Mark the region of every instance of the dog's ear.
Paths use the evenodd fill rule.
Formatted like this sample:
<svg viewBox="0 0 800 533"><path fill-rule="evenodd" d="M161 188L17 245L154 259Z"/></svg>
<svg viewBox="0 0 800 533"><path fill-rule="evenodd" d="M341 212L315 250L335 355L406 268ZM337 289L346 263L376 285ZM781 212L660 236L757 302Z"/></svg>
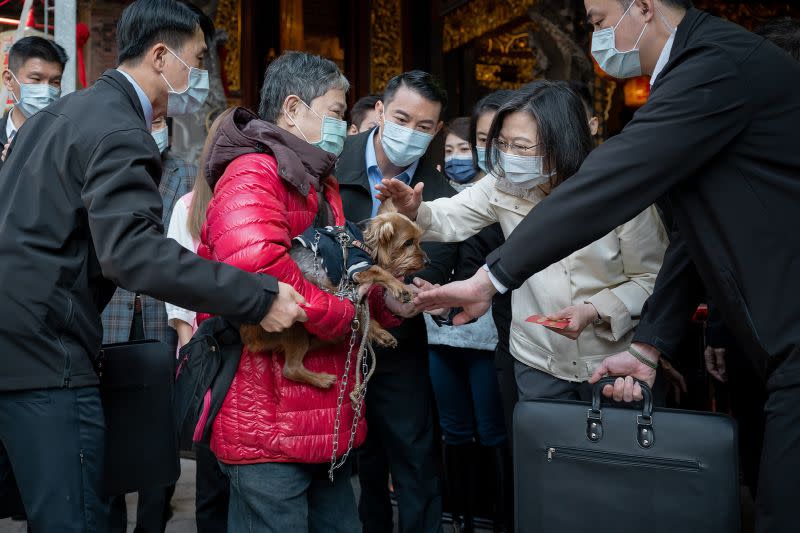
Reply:
<svg viewBox="0 0 800 533"><path fill-rule="evenodd" d="M377 233L379 242L386 244L390 243L395 233L395 228L393 223L389 220L382 220L377 229Z"/></svg>

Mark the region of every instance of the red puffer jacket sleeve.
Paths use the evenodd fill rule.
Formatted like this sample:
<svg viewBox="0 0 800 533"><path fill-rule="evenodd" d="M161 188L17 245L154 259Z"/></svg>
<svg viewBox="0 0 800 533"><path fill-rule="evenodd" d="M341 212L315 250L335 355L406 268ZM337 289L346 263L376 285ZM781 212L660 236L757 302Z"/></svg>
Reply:
<svg viewBox="0 0 800 533"><path fill-rule="evenodd" d="M377 321L383 328L393 328L398 326L402 323L402 319L393 314L387 307L384 300L386 288L377 285L370 288L368 295L368 301L370 308L370 314L371 318Z"/></svg>
<svg viewBox="0 0 800 533"><path fill-rule="evenodd" d="M209 205L203 239L214 259L233 265L250 272L267 273L292 286L307 300L306 312L309 319L304 325L308 332L324 340L333 340L348 333L356 310L350 301L342 300L320 289L306 279L297 265L288 254L292 237L304 231L315 215L309 212L307 199L286 184L278 175L274 158L263 154L252 154L239 157L230 164L215 188L213 199ZM295 220L308 220L304 227L292 227L300 225Z"/></svg>

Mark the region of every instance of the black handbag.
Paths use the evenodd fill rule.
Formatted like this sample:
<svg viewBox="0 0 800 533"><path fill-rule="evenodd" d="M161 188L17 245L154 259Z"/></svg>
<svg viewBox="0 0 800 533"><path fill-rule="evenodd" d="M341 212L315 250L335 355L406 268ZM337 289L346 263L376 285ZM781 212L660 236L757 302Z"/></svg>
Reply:
<svg viewBox="0 0 800 533"><path fill-rule="evenodd" d="M178 443L181 450L191 450L195 442L208 446L213 422L226 396L238 368L243 346L236 326L220 317L213 317L204 321L195 333L191 341L180 349L173 406Z"/></svg>
<svg viewBox="0 0 800 533"><path fill-rule="evenodd" d="M615 378L605 378L593 386L593 403L552 400L518 402L514 414L515 507L517 531L527 533L584 533L588 531L626 533L673 533L680 532L731 533L740 531L738 456L736 423L726 415L653 408L651 390L641 383L644 398L642 411L616 406L601 406L601 390L604 385L613 383Z"/></svg>
<svg viewBox="0 0 800 533"><path fill-rule="evenodd" d="M106 424L106 443L104 477L104 490L107 495L118 495L145 489L167 486L176 483L180 473L179 456L173 419L172 400L175 366L175 352L168 344L152 340L103 345L96 362L100 381L100 389Z"/></svg>

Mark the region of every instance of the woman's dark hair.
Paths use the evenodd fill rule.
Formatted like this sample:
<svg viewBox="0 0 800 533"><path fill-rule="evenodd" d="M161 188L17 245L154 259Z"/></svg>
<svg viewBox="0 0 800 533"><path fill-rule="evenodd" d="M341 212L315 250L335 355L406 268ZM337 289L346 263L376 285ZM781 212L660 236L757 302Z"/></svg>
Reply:
<svg viewBox="0 0 800 533"><path fill-rule="evenodd" d="M502 89L491 93L477 102L473 109L472 115L470 119L469 131L467 140L469 141L473 156L473 166L478 169L477 150L477 124L482 115L486 113L494 113L507 101L514 95L514 91L510 90Z"/></svg>
<svg viewBox="0 0 800 533"><path fill-rule="evenodd" d="M68 57L63 47L53 41L37 36L29 36L23 38L18 41L10 48L8 58L8 69L16 75L19 73L19 69L30 59L40 59L48 63L55 63L61 65L62 71L68 61Z"/></svg>
<svg viewBox="0 0 800 533"><path fill-rule="evenodd" d="M472 144L469 137L470 119L469 117L459 117L449 122L446 128L445 135L453 133L452 134Z"/></svg>
<svg viewBox="0 0 800 533"><path fill-rule="evenodd" d="M157 43L162 42L177 52L194 34L198 27L203 31L207 44L213 36L214 28L212 20L193 4L182 0L137 0L123 10L117 25L118 64L129 62L137 62L150 47Z"/></svg>
<svg viewBox="0 0 800 533"><path fill-rule="evenodd" d="M538 139L544 159L543 171L554 174L549 181L551 189L570 177L578 170L593 147L591 136L581 98L564 82L542 80L530 84L513 95L511 99L500 107L492 124L487 140L487 165L490 172L498 176L504 175L498 163L498 154L497 141L505 119L510 114L521 111L528 113L537 125Z"/></svg>

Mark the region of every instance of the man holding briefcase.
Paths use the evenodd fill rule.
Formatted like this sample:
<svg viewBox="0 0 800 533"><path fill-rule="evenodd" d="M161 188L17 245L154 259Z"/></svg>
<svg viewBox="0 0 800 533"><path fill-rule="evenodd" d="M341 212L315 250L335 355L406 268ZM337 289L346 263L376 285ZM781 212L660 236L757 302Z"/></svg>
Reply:
<svg viewBox="0 0 800 533"><path fill-rule="evenodd" d="M595 383L604 373L629 377L605 388L616 400L642 398L631 376L653 383L658 357L679 357L675 345L683 336L703 282L741 348L767 379L766 429L759 484L757 526L759 532L796 532L795 498L800 491L800 335L800 234L796 230L800 201L800 155L795 128L800 121L800 66L791 56L763 38L692 8L690 0L583 0L595 32L591 51L603 70L617 78L651 74L652 91L648 103L638 111L626 128L594 151L577 172L528 215L503 246L487 258L488 267L471 279L421 294L415 302L430 308L463 306L466 312L455 320L462 323L488 310L493 293L520 286L525 279L587 244L656 201L671 213L675 222L663 266L636 333L631 351L608 357L591 379Z"/></svg>
<svg viewBox="0 0 800 533"><path fill-rule="evenodd" d="M267 331L279 331L305 319L301 298L294 290L271 277L250 274L226 265L204 260L162 235L162 200L157 187L161 174L160 154L149 130L153 119L203 102L208 87L207 72L199 69L213 26L197 7L174 0L138 0L126 8L118 24L119 69L107 71L91 88L65 97L31 117L15 137L0 175L0 428L0 482L8 482L12 468L32 531L91 532L108 530L108 503L101 493L105 427L94 359L99 352L102 334L100 314L117 286L194 310L212 313L243 323L261 324Z"/></svg>

